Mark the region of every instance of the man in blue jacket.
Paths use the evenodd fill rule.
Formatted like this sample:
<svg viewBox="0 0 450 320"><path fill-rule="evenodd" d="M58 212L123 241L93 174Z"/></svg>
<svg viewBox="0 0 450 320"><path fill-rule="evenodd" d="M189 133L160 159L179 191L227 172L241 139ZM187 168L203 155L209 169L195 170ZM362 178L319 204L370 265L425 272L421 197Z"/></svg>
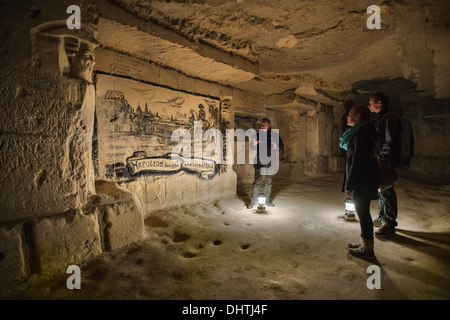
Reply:
<svg viewBox="0 0 450 320"><path fill-rule="evenodd" d="M400 119L389 110L389 104L390 100L385 94L378 92L371 96L368 107L372 113L373 119L373 123L378 133L379 139L379 148L377 156L381 177L386 176L382 172L387 172L391 177L385 185L383 181L378 194L378 217L373 222L375 226L380 227L375 233L377 235L387 237L395 233L395 228L398 224L396 221L398 213L397 198L394 188L394 182L397 176L396 169L400 164L401 160L401 134L402 128Z"/></svg>

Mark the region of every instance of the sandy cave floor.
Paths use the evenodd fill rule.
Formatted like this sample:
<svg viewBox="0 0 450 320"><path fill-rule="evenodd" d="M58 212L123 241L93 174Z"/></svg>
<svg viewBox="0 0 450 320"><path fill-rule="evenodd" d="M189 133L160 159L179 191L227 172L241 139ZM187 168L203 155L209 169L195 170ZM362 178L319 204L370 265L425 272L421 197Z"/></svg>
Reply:
<svg viewBox="0 0 450 320"><path fill-rule="evenodd" d="M81 267L81 290L69 290L66 286L67 274L51 279L33 278L8 294L7 299L91 299L232 300L387 299L450 299L450 227L449 184L445 178L435 178L402 169L396 187L399 209L397 234L386 240L375 239L376 262L365 261L348 255L346 249L348 242L359 241L359 222L347 222L343 220L344 195L340 191L343 174L333 174L316 177L307 177L296 183L280 179L274 181L273 198L276 206L263 215L246 208L250 185L240 186L237 197L220 200L212 204L200 204L154 213L145 220L147 240L117 250L105 253ZM369 276L366 269L377 262L381 268L381 289L368 289L366 283ZM372 217L376 216L377 201L372 201Z"/></svg>

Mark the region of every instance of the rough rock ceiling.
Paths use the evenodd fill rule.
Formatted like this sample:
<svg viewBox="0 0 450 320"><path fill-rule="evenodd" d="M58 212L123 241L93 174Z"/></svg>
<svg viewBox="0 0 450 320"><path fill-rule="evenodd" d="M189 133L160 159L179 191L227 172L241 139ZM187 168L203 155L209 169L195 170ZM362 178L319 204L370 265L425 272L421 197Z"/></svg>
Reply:
<svg viewBox="0 0 450 320"><path fill-rule="evenodd" d="M418 89L433 92L436 86L435 61L442 60L442 55L448 54L448 46L443 48L430 39L449 40L449 3L433 0L386 0L378 4L381 9L381 30L369 30L365 24L370 15L366 13L367 8L375 2L371 0L342 0L338 1L320 0L168 0L160 1L126 0L108 0L107 4L128 12L142 23L140 30L187 47L202 56L233 67L232 75L227 76L224 68L218 77L232 83L263 92L272 91L284 91L290 88L300 92L315 94L310 85L324 89L339 91L350 88L357 81L381 78L391 79L401 77L417 83ZM175 66L190 75L193 70L186 70L189 64ZM208 65L199 60L196 64L198 70ZM106 13L110 10L103 10L102 16L113 20ZM200 72L209 72L207 66ZM308 86L302 89L303 83Z"/></svg>
<svg viewBox="0 0 450 320"><path fill-rule="evenodd" d="M125 52L144 60L149 59L160 65L182 71L187 74L196 77L226 84L233 85L237 83L253 79L255 74L234 68L228 65L200 55L191 49L175 43L156 37L144 32L138 32L135 28L100 18L98 26L97 40L105 47L113 48L121 52Z"/></svg>

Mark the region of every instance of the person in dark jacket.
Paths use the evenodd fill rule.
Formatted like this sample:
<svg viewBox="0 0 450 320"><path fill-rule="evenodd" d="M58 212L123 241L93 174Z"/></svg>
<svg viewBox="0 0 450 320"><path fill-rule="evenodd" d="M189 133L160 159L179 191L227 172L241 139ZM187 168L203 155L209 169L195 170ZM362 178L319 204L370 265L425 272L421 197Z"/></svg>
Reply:
<svg viewBox="0 0 450 320"><path fill-rule="evenodd" d="M351 127L340 137L340 147L347 151L346 156L345 173L342 191L346 193L353 201L360 223L361 231L359 243L350 243L348 246L349 253L360 258L374 258L374 235L372 218L370 212L370 204L371 200L377 199L377 192L379 185L379 168L376 156L376 152L378 136L374 126L370 121L370 112L366 107L356 106L351 109L347 118L347 124Z"/></svg>
<svg viewBox="0 0 450 320"><path fill-rule="evenodd" d="M370 99L368 108L372 112L373 122L379 137L379 148L377 156L381 172L381 182L378 198L378 216L373 222L374 226L381 227L374 233L377 235L387 237L395 233L395 228L398 224L396 221L398 215L397 198L394 188L394 182L397 178L396 168L401 164L401 133L402 129L401 120L389 110L389 106L390 99L384 94L380 92L372 95Z"/></svg>
<svg viewBox="0 0 450 320"><path fill-rule="evenodd" d="M266 198L266 205L273 207L274 205L270 199L272 187L272 181L274 176L278 171L279 159L279 155L283 153L284 147L284 143L280 136L271 129L271 121L267 118L262 118L260 126L261 128L254 138L252 138L250 142L250 148L253 150L257 149L256 156L256 160L254 164L254 181L252 187L252 192L250 201L246 208L251 209L256 204L259 191L263 176L265 177L264 190L264 194Z"/></svg>

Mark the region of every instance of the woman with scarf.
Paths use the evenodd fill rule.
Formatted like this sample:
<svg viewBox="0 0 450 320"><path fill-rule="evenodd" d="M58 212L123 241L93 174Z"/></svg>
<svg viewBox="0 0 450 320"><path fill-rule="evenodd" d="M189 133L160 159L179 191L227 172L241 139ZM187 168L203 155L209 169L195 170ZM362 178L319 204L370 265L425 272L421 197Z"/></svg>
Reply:
<svg viewBox="0 0 450 320"><path fill-rule="evenodd" d="M340 139L340 147L347 151L346 158L345 174L343 186L343 190L353 201L359 218L361 230L360 243L350 243L348 246L349 253L360 258L375 258L374 251L374 235L372 218L370 212L370 204L371 200L377 199L377 193L379 186L379 168L376 156L378 137L375 127L370 122L370 111L367 107L357 106L351 109L347 118L347 123L350 128L344 132Z"/></svg>

